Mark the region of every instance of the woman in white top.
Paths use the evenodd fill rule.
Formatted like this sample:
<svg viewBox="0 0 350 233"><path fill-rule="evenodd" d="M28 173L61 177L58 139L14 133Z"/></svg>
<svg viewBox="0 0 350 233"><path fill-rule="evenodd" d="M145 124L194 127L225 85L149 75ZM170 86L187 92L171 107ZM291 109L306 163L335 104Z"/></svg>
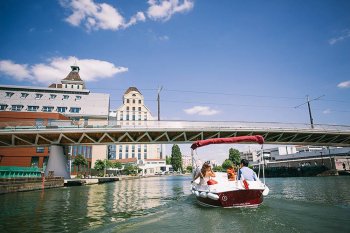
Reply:
<svg viewBox="0 0 350 233"><path fill-rule="evenodd" d="M207 185L207 183L210 179L211 177L215 177L215 173L212 171L211 167L208 163L204 163L200 172L195 176L193 180L196 180L199 176L200 178L200 185Z"/></svg>

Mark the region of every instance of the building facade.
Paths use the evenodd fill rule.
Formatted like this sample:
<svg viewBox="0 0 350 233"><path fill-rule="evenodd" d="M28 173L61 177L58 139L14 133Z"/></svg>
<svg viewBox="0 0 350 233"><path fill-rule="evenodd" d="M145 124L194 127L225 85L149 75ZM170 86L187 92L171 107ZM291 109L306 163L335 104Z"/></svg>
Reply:
<svg viewBox="0 0 350 233"><path fill-rule="evenodd" d="M24 147L14 148L0 148L0 166L8 166L33 167L37 167L45 169L48 161L50 151L48 147ZM14 126L18 125L25 126L31 126L36 125L41 126L50 124L51 121L62 120L68 120L70 119L58 113L42 113L20 112L2 111L0 114L0 127L5 128L9 126Z"/></svg>
<svg viewBox="0 0 350 233"><path fill-rule="evenodd" d="M5 112L10 112L16 114L25 112L37 115L35 123L37 125L44 124L40 114L45 113L52 113L61 114L78 124L86 126L91 125L108 125L110 98L109 94L99 93L91 93L86 87L85 82L81 79L79 74L80 68L77 66L71 66L71 71L61 82L52 84L48 87L21 86L5 85L0 85L0 111ZM102 145L96 146L71 146L65 149L68 156L73 157L77 154L82 153L86 158L91 160L91 165L98 159L105 159L107 156L107 147Z"/></svg>
<svg viewBox="0 0 350 233"><path fill-rule="evenodd" d="M123 95L122 104L116 111L111 112L110 119L110 124L117 125L121 127L126 126L134 126L138 127L147 125L150 121L154 120L149 109L146 106L144 102L144 98L140 91L135 87L129 87ZM119 161L122 163L133 163L138 164L140 168L144 167L148 164L154 164L164 165L166 160L162 158L162 149L160 145L146 144L133 144L129 145L108 145L108 159ZM144 174L154 173L161 170L154 166L148 171L144 171Z"/></svg>

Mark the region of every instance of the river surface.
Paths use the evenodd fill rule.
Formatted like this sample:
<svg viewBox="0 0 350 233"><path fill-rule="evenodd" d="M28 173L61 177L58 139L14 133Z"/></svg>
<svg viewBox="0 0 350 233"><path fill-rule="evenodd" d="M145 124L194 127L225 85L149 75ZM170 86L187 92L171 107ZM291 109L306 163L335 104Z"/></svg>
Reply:
<svg viewBox="0 0 350 233"><path fill-rule="evenodd" d="M52 189L41 191L22 192L0 195L0 232L141 232L163 233L172 232L198 232L202 233L211 232L342 232L350 232L350 177L312 177L290 178L270 178L265 180L270 189L270 194L264 200L263 204L259 208L224 209L203 207L197 204L195 198L190 192L190 176L164 176L141 179L129 180L98 185Z"/></svg>

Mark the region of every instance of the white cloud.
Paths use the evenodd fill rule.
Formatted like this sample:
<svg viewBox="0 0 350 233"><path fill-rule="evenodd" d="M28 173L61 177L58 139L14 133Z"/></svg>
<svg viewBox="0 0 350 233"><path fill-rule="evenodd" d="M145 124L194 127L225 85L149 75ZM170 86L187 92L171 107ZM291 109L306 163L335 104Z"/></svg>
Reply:
<svg viewBox="0 0 350 233"><path fill-rule="evenodd" d="M329 40L329 44L332 45L333 45L339 42L348 38L350 38L350 29L345 29L347 30L343 30L342 35L338 36L339 37L332 38Z"/></svg>
<svg viewBox="0 0 350 233"><path fill-rule="evenodd" d="M331 112L331 110L330 109L326 109L321 113L326 114L330 114Z"/></svg>
<svg viewBox="0 0 350 233"><path fill-rule="evenodd" d="M188 109L184 109L185 113L189 114L190 115L207 115L205 116L215 115L219 113L219 111L209 108L211 107L205 106L195 106L193 107Z"/></svg>
<svg viewBox="0 0 350 233"><path fill-rule="evenodd" d="M139 21L145 21L145 15L141 12L137 12L134 16L133 15L128 23L120 13L119 13L117 9L110 5L105 3L96 3L92 0L61 0L60 2L62 6L73 11L71 15L65 19L67 22L74 26L84 25L88 31L101 29L108 30L117 30L128 27L135 24Z"/></svg>
<svg viewBox="0 0 350 233"><path fill-rule="evenodd" d="M164 36L160 36L157 38L161 41L168 41L169 39L169 37L165 35Z"/></svg>
<svg viewBox="0 0 350 233"><path fill-rule="evenodd" d="M176 0L149 0L148 3L150 6L147 11L147 14L150 19L155 20L161 20L166 21L170 19L175 13L183 13L189 11L193 8L194 4L193 0L182 0L184 1Z"/></svg>
<svg viewBox="0 0 350 233"><path fill-rule="evenodd" d="M49 84L58 80L65 78L70 71L70 66L76 63L80 68L80 74L81 78L85 81L96 81L100 79L109 78L114 76L114 75L128 71L128 68L124 67L118 67L111 63L110 62L92 59L79 59L75 57L71 57L65 58L57 57L55 58L49 59L47 63L43 64L36 64L29 67L25 64L16 64L11 61L6 60L0 61L0 73L4 73L4 74L14 78L19 81L29 81L33 83L40 83Z"/></svg>
<svg viewBox="0 0 350 233"><path fill-rule="evenodd" d="M349 81L345 81L338 84L337 87L342 88L350 88L350 79Z"/></svg>
<svg viewBox="0 0 350 233"><path fill-rule="evenodd" d="M4 74L12 77L19 81L22 81L26 79L31 79L31 75L28 69L28 65L26 64L16 64L14 63L10 60L1 60L0 63L0 73L2 73Z"/></svg>

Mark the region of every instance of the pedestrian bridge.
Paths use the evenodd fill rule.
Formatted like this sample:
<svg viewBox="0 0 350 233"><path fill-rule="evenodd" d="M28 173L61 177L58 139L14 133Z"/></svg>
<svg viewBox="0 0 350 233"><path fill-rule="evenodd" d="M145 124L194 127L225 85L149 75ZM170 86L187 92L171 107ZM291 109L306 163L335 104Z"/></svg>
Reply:
<svg viewBox="0 0 350 233"><path fill-rule="evenodd" d="M93 144L107 145L108 144L174 144L191 143L197 140L226 137L252 135L259 134L263 136L266 144L312 145L327 146L350 146L350 126L342 125L316 125L312 128L306 124L285 123L271 122L230 122L212 121L210 122L200 121L119 121L118 123L97 121L91 122L87 124L71 121L49 121L48 123L39 125L28 122L0 122L0 147L18 147L60 145Z"/></svg>

